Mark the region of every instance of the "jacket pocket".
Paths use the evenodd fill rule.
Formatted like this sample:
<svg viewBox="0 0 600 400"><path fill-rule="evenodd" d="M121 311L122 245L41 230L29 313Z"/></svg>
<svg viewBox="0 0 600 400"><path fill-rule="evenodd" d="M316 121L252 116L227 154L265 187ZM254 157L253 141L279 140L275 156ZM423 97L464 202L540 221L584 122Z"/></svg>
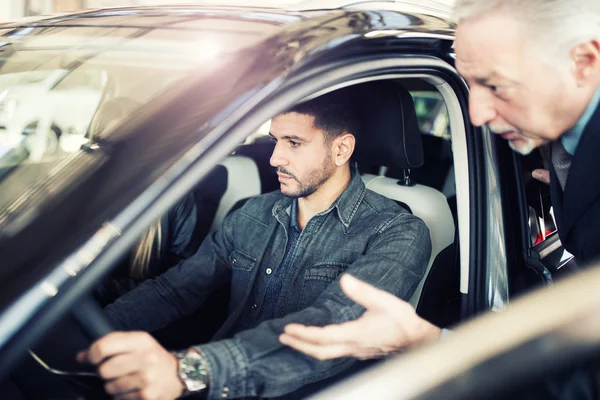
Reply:
<svg viewBox="0 0 600 400"><path fill-rule="evenodd" d="M307 307L313 304L317 299L327 288L335 280L349 267L349 264L333 262L325 262L323 263L316 264L306 269L304 273L304 278L302 284L302 289L299 304L299 310Z"/></svg>
<svg viewBox="0 0 600 400"><path fill-rule="evenodd" d="M251 271L254 267L256 263L256 258L251 256L246 253L236 249L234 249L229 257L229 261L230 265L233 270L247 271Z"/></svg>
<svg viewBox="0 0 600 400"><path fill-rule="evenodd" d="M229 303L229 309L234 310L242 304L244 298L251 288L253 271L258 261L253 257L246 253L235 248L228 257L231 268L231 287Z"/></svg>

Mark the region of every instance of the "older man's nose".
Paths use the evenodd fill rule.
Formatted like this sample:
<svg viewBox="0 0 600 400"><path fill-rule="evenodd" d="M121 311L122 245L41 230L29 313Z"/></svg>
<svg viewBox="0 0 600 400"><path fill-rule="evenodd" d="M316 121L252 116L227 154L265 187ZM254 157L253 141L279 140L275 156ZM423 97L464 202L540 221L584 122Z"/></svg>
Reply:
<svg viewBox="0 0 600 400"><path fill-rule="evenodd" d="M471 91L469 98L469 111L471 123L476 126L481 126L494 120L497 116L497 111L494 106L492 100L486 94L482 93L482 89L476 89Z"/></svg>

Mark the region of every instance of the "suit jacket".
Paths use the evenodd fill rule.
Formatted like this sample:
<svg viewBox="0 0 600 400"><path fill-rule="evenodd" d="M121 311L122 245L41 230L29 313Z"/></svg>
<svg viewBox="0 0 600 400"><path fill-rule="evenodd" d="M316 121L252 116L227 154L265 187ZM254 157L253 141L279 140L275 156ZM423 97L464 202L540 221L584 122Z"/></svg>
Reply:
<svg viewBox="0 0 600 400"><path fill-rule="evenodd" d="M564 247L580 261L586 263L600 258L600 105L595 111L584 131L572 160L564 192L562 191L554 168L550 167L551 183L551 199L558 228L559 236Z"/></svg>

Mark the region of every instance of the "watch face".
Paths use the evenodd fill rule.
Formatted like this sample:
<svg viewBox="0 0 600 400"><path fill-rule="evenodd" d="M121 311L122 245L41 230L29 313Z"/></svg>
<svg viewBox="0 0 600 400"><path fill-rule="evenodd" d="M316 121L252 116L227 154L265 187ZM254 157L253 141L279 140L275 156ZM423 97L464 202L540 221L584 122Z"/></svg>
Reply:
<svg viewBox="0 0 600 400"><path fill-rule="evenodd" d="M177 356L179 363L179 375L189 392L201 391L207 387L208 375L203 357L195 350L191 350L181 354L181 356Z"/></svg>

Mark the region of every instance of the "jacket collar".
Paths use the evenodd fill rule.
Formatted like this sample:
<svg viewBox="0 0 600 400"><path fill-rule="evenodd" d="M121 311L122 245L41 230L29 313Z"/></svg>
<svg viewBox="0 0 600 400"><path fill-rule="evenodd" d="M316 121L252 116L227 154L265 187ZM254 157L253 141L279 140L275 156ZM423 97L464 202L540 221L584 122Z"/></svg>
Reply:
<svg viewBox="0 0 600 400"><path fill-rule="evenodd" d="M560 190L553 166L551 173L554 187L551 186L551 191L554 195L552 199L554 205L562 210L558 214L559 231L563 231L561 237L567 237L574 224L578 219L600 195L600 174L591 172L600 170L600 158L598 154L600 147L600 105L595 111L585 129L572 161L564 192Z"/></svg>
<svg viewBox="0 0 600 400"><path fill-rule="evenodd" d="M574 127L563 134L560 139L566 151L572 156L574 155L584 131L595 113L600 103L600 85L599 85L586 109Z"/></svg>
<svg viewBox="0 0 600 400"><path fill-rule="evenodd" d="M343 225L348 229L358 208L364 197L366 192L366 188L361 178L357 167L353 165L351 168L351 179L349 184L339 197L333 202L329 208L316 215L324 215L336 208L338 217ZM272 211L273 215L276 216L283 211L291 210L292 203L294 199L287 197L283 197L274 204Z"/></svg>

